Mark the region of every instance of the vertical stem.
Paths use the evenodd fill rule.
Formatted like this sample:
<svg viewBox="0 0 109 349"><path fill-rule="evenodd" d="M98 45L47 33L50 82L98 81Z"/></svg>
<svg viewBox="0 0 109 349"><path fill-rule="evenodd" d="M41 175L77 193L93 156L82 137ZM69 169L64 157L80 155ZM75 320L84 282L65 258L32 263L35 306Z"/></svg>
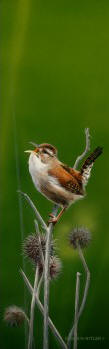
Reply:
<svg viewBox="0 0 109 349"><path fill-rule="evenodd" d="M28 345L28 349L32 349L33 336L33 332L34 316L35 300L35 298L37 290L38 279L39 273L38 267L36 267L35 278L34 282L34 286L33 291L31 304L30 317L29 332Z"/></svg>
<svg viewBox="0 0 109 349"><path fill-rule="evenodd" d="M78 252L84 268L86 273L86 281L83 297L80 307L78 314L78 321L84 309L87 297L89 287L90 283L90 272L89 270L83 254L81 247L78 244ZM71 342L74 331L74 324L70 331L68 337L68 339L67 344L69 349L71 348Z"/></svg>
<svg viewBox="0 0 109 349"><path fill-rule="evenodd" d="M34 219L36 234L38 235L39 245L39 252L41 261L43 266L44 266L44 257L41 243L41 239L40 235L38 222L35 220Z"/></svg>
<svg viewBox="0 0 109 349"><path fill-rule="evenodd" d="M50 318L49 316L48 320L49 326L53 333L55 338L59 341L60 345L63 349L68 349L67 345L66 344L60 334ZM21 274L25 283L31 294L33 294L33 288L30 283L27 277L23 271L24 270L21 270ZM38 297L37 293L36 292L35 299L36 303L39 309L43 316L44 316L44 308Z"/></svg>
<svg viewBox="0 0 109 349"><path fill-rule="evenodd" d="M77 158L73 167L75 169L77 169L80 161L82 160L90 149L90 137L89 128L85 128L86 143L86 146L84 152L79 156Z"/></svg>
<svg viewBox="0 0 109 349"><path fill-rule="evenodd" d="M37 297L39 298L41 288L43 281L43 274L42 274L39 281L37 288Z"/></svg>
<svg viewBox="0 0 109 349"><path fill-rule="evenodd" d="M45 261L44 272L44 325L43 342L43 349L48 349L49 345L48 344L48 326L49 308L49 271L50 253L50 248L52 235L53 225L51 222L47 230L46 241ZM56 215L58 210L58 206L56 205L55 204L53 211L53 215Z"/></svg>
<svg viewBox="0 0 109 349"><path fill-rule="evenodd" d="M19 193L24 196L27 201L33 210L36 216L36 218L37 218L44 229L46 232L47 230L47 226L44 221L40 214L35 206L33 202L28 195L20 190L18 190Z"/></svg>
<svg viewBox="0 0 109 349"><path fill-rule="evenodd" d="M86 283L84 291L84 293L81 305L79 310L78 317L78 319L81 315L83 311L86 301L89 287L90 283L90 272L89 270L83 254L81 247L78 245L78 249L79 255L85 270L87 276L86 279Z"/></svg>
<svg viewBox="0 0 109 349"><path fill-rule="evenodd" d="M80 275L82 275L78 272L77 271L76 285L75 300L75 310L74 325L74 344L73 348L76 349L77 349L77 334L78 318L78 313L79 297L80 281Z"/></svg>

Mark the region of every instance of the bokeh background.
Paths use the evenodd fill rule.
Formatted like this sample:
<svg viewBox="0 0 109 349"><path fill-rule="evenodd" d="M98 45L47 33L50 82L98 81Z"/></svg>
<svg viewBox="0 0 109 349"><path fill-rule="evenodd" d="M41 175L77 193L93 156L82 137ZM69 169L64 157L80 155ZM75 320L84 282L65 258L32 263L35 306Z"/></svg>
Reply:
<svg viewBox="0 0 109 349"><path fill-rule="evenodd" d="M5 307L14 304L24 307L24 286L19 270L22 265L22 250L21 246L22 240L20 227L19 206L17 189L21 188L31 196L46 221L52 208L52 204L36 192L28 172L27 157L23 150L30 148L29 141L42 142L48 142L55 145L58 149L60 159L72 167L78 154L82 152L85 146L84 128L89 126L91 137L91 150L99 145L104 147L104 153L95 164L91 178L87 188L87 196L83 201L79 201L66 212L55 229L54 236L57 240L57 253L63 262L63 269L60 278L51 284L50 299L50 312L51 316L65 340L73 320L76 272L81 271L81 298L85 279L83 268L76 252L69 247L68 234L75 225L85 225L92 233L92 241L90 247L84 252L91 274L91 283L86 306L79 323L79 348L107 348L109 343L108 319L109 309L109 243L108 220L108 165L109 133L109 2L105 0L80 1L60 0L51 1L35 0L0 0L1 18L2 23L1 50L2 73L1 86L1 134L0 138L1 146L1 180L2 198L1 202L2 218L0 243L1 257L1 297L0 314L1 320L0 343L0 349L24 349L24 327L18 329L8 328L2 320ZM23 214L24 236L34 231L34 215L26 202L22 201ZM37 308L35 315L36 319L35 328L38 349L42 348L42 334L43 322ZM27 276L33 282L33 267L25 260ZM50 349L57 349L60 347L50 333ZM25 290L27 313L29 313L30 295ZM17 164L15 155L17 155Z"/></svg>

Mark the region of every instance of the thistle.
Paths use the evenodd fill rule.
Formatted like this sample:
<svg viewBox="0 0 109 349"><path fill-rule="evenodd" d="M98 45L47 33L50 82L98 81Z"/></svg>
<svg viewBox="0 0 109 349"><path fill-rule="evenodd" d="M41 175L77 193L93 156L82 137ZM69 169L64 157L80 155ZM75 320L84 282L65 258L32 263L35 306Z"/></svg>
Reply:
<svg viewBox="0 0 109 349"><path fill-rule="evenodd" d="M87 247L90 243L91 239L91 234L89 230L84 227L75 227L70 234L69 238L71 246L73 246L74 250L75 249L79 246L78 245L82 248L83 248Z"/></svg>
<svg viewBox="0 0 109 349"><path fill-rule="evenodd" d="M50 259L50 278L53 279L57 278L59 275L62 269L62 264L60 259L56 256L52 256Z"/></svg>
<svg viewBox="0 0 109 349"><path fill-rule="evenodd" d="M36 264L42 262L40 261L41 257L40 252L39 239L38 235L35 233L30 235L24 240L23 245L23 252L25 256L29 258L32 262ZM43 254L45 257L46 241L46 236L44 234L40 234L40 240ZM50 250L50 255L53 256L54 250L54 243L52 240Z"/></svg>
<svg viewBox="0 0 109 349"><path fill-rule="evenodd" d="M58 277L62 269L62 264L60 259L56 256L51 256L50 258L49 273L50 279L54 279ZM39 272L41 275L43 271L43 267L42 263L40 263L38 264L39 268Z"/></svg>
<svg viewBox="0 0 109 349"><path fill-rule="evenodd" d="M13 305L7 308L6 309L4 315L4 321L9 325L12 327L16 327L21 325L24 321L26 318L26 320L28 319L24 311L20 308L15 305Z"/></svg>

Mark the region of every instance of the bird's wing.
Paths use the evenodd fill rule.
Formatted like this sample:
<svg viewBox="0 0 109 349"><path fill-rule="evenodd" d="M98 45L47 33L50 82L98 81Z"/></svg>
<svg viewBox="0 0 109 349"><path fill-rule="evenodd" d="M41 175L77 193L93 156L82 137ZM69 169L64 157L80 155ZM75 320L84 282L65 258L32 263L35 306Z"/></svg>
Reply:
<svg viewBox="0 0 109 349"><path fill-rule="evenodd" d="M78 195L83 195L82 182L80 184L80 181L74 176L74 172L73 169L69 168L69 167L61 163L61 164L54 167L49 170L49 175L53 176L54 178L58 179L59 182L61 186L65 188L67 190Z"/></svg>

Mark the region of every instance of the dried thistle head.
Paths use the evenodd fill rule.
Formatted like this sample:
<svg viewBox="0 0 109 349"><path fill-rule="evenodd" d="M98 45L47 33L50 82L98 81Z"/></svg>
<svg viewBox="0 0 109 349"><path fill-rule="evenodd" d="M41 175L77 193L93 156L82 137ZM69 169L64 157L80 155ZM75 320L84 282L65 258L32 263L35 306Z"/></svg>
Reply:
<svg viewBox="0 0 109 349"><path fill-rule="evenodd" d="M62 264L60 259L56 256L52 256L50 259L50 278L53 279L57 278L59 275L62 269Z"/></svg>
<svg viewBox="0 0 109 349"><path fill-rule="evenodd" d="M62 269L62 264L60 259L56 256L51 256L50 259L50 270L49 268L50 272L50 279L54 279L58 277ZM39 268L39 273L42 274L43 270L43 264L41 263L38 264Z"/></svg>
<svg viewBox="0 0 109 349"><path fill-rule="evenodd" d="M23 251L25 256L29 258L32 262L36 264L40 262L41 255L40 254L40 249L39 236L35 233L30 235L24 240L23 247ZM40 234L40 240L43 254L45 257L46 240L46 236L44 234ZM51 242L50 255L52 256L54 252L54 243L53 241Z"/></svg>
<svg viewBox="0 0 109 349"><path fill-rule="evenodd" d="M14 326L20 326L24 321L26 317L24 311L20 308L14 305L11 306L7 308L6 309L4 315L4 321L9 325L13 327Z"/></svg>
<svg viewBox="0 0 109 349"><path fill-rule="evenodd" d="M75 227L70 234L69 238L70 242L70 243L74 248L75 250L78 246L78 245L82 248L83 248L87 247L90 243L91 239L91 234L89 230L87 228L83 227Z"/></svg>

